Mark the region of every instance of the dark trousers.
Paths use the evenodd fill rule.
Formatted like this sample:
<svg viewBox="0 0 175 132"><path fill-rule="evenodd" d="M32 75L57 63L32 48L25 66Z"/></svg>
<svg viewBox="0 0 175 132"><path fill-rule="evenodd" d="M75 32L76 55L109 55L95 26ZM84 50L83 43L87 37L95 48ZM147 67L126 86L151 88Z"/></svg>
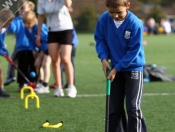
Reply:
<svg viewBox="0 0 175 132"><path fill-rule="evenodd" d="M116 76L112 83L111 84L110 105L109 124L109 132L147 132L146 124L140 107L141 103L142 92L143 86L143 72L139 71L133 71L129 72L117 72ZM126 101L126 108L128 119L126 123L125 119L126 119L124 116L125 111L124 106L125 102L123 101ZM122 126L121 124L122 122Z"/></svg>
<svg viewBox="0 0 175 132"><path fill-rule="evenodd" d="M73 79L74 82L74 86L75 84L75 65L74 60L76 53L76 47L73 46L72 49L71 56L71 60L73 67L73 71L74 81ZM66 85L67 87L67 84L68 86L67 81L65 85L63 77L64 68L62 63L61 65L61 73L62 81L62 85L65 86Z"/></svg>
<svg viewBox="0 0 175 132"><path fill-rule="evenodd" d="M31 71L34 71L36 74L36 70L34 64L35 60L33 54L31 53L33 52L28 50L26 51L19 51L18 54L18 67L24 75L28 78L30 82L35 82L37 78L37 75L35 78L31 78L29 75ZM18 72L17 78L17 82L21 85L26 84L24 83L28 83L27 82L22 75Z"/></svg>

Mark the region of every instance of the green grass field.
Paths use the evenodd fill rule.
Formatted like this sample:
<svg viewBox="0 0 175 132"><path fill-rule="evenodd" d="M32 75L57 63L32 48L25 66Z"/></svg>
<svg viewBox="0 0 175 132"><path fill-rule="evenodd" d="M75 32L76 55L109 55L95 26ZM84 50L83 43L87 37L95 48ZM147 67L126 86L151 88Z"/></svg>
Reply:
<svg viewBox="0 0 175 132"><path fill-rule="evenodd" d="M39 94L41 108L37 109L36 107L35 100L29 99L29 108L27 109L24 108L24 100L21 100L19 92L17 92L18 88L17 83L13 83L6 87L5 86L6 91L13 97L6 99L0 97L0 132L56 132L54 131L63 132L104 132L105 112L105 79L103 74L101 65L100 61L97 57L94 46L90 45L90 43L94 42L93 38L93 34L78 34L79 40L79 44L77 48L76 61L75 59L76 67L76 85L78 92L78 97L73 99L69 98L57 98L53 97L53 88L50 94ZM149 83L145 83L142 104L142 110L145 117L149 132L175 132L174 118L175 116L175 82L153 82ZM165 66L167 69L167 74L171 74L175 75L175 35L169 36L161 35L156 36L147 36L143 38L149 43L145 47L146 59L147 63L150 64L156 63L159 66ZM61 119L64 123L62 127L57 129L48 129L42 128L42 124L47 120L49 120L51 124L57 124ZM14 45L14 40L10 35L6 39L9 51L12 52ZM5 59L1 57L0 62L3 68L4 78L6 77L7 63ZM50 80L50 84L54 83L53 75Z"/></svg>

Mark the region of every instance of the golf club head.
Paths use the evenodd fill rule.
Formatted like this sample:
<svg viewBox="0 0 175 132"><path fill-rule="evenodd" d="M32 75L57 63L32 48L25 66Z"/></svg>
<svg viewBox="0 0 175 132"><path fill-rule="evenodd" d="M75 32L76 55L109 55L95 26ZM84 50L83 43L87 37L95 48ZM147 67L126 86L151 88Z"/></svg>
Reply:
<svg viewBox="0 0 175 132"><path fill-rule="evenodd" d="M33 88L37 88L36 87L35 83L31 82L27 85Z"/></svg>

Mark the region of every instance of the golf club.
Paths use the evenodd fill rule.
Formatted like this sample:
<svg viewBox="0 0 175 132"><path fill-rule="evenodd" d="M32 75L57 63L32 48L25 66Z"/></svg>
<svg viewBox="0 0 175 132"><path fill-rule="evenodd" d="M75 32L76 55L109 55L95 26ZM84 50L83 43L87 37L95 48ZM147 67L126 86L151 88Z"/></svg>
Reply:
<svg viewBox="0 0 175 132"><path fill-rule="evenodd" d="M22 72L14 63L12 59L6 54L4 56L9 63L16 69L19 71L19 72L24 78L27 82L29 86L32 86L30 87L35 88L35 84L29 81L29 80Z"/></svg>
<svg viewBox="0 0 175 132"><path fill-rule="evenodd" d="M110 102L109 104L110 100L110 93L111 83L110 79L107 79L106 84L106 111L105 124L105 132L109 132L109 106ZM109 68L108 70L107 68L106 75L108 76L110 72ZM111 66L111 62L112 61L108 60L109 65Z"/></svg>

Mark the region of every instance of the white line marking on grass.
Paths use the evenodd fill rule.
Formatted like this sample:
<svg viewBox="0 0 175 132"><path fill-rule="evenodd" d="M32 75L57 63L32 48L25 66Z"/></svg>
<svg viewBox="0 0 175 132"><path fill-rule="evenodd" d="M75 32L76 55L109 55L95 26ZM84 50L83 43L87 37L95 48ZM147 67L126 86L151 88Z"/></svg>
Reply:
<svg viewBox="0 0 175 132"><path fill-rule="evenodd" d="M95 97L103 97L107 95L103 94L79 94L75 97L81 98L85 98L84 97L86 98ZM144 93L143 96L174 96L175 94L175 93ZM48 95L50 96L44 95L40 95L39 98L48 98L46 97L54 98L58 98L53 96ZM16 98L20 99L20 97L15 96L11 96L10 99L12 99ZM3 99L1 96L0 99L2 98ZM68 96L63 96L66 97Z"/></svg>
<svg viewBox="0 0 175 132"><path fill-rule="evenodd" d="M143 96L168 96L175 95L175 93L147 93L143 94ZM77 95L77 97L98 97L107 96L104 94L79 94L81 95Z"/></svg>
<svg viewBox="0 0 175 132"><path fill-rule="evenodd" d="M175 95L175 93L147 93L143 94L143 96L166 96Z"/></svg>
<svg viewBox="0 0 175 132"><path fill-rule="evenodd" d="M77 95L77 97L101 97L106 95L104 94L80 94L82 95Z"/></svg>

